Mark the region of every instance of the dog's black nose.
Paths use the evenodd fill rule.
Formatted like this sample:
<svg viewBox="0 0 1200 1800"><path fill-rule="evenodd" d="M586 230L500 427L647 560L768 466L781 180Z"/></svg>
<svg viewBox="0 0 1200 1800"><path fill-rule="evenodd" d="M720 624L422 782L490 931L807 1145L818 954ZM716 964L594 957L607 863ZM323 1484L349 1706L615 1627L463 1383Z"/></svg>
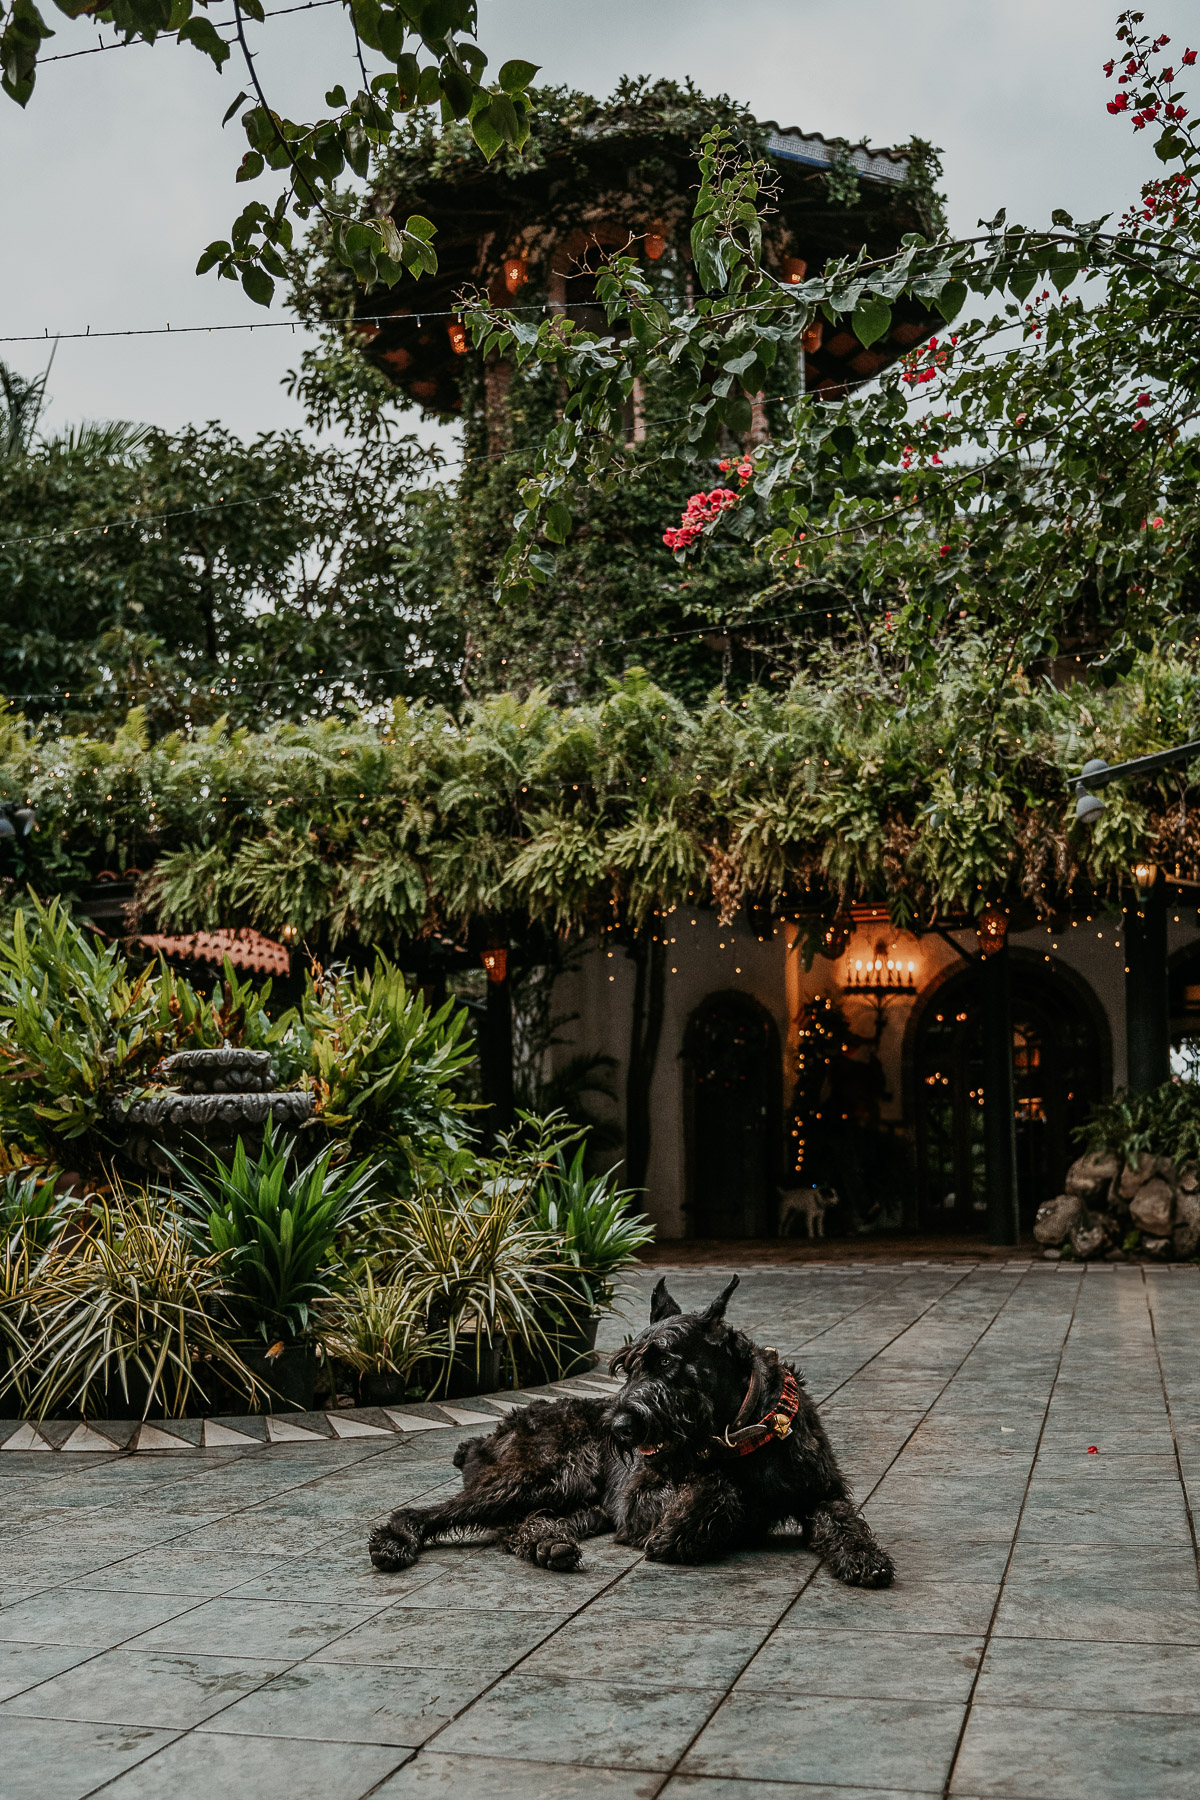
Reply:
<svg viewBox="0 0 1200 1800"><path fill-rule="evenodd" d="M637 1421L633 1413L627 1409L620 1407L615 1407L608 1416L609 1429L616 1437L629 1437L633 1435L637 1426Z"/></svg>

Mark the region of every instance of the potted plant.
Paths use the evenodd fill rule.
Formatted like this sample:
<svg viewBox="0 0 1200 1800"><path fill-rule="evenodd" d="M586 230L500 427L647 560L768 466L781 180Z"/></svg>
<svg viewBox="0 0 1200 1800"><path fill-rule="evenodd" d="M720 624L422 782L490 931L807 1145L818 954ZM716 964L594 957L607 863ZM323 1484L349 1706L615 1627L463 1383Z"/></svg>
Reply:
<svg viewBox="0 0 1200 1800"><path fill-rule="evenodd" d="M337 1274L339 1236L364 1212L374 1173L366 1162L340 1169L332 1166L336 1148L332 1143L303 1167L295 1168L293 1140L277 1136L268 1124L258 1156L251 1160L240 1139L229 1167L216 1160L206 1177L183 1168L180 1201L195 1221L197 1233L220 1259L230 1294L230 1306L248 1341L240 1350L245 1364L278 1400L302 1410L312 1409L317 1371L314 1306L329 1295Z"/></svg>
<svg viewBox="0 0 1200 1800"><path fill-rule="evenodd" d="M586 1146L580 1142L569 1164L562 1147L556 1148L534 1196L534 1215L540 1227L558 1239L567 1271L566 1291L546 1296L542 1304L546 1319L545 1335L555 1366L543 1365L547 1374L569 1373L593 1365L599 1318L612 1303L615 1278L620 1270L636 1262L638 1252L653 1240L653 1227L643 1215L630 1212L634 1191L618 1189L616 1168L598 1176L587 1176L584 1167Z"/></svg>

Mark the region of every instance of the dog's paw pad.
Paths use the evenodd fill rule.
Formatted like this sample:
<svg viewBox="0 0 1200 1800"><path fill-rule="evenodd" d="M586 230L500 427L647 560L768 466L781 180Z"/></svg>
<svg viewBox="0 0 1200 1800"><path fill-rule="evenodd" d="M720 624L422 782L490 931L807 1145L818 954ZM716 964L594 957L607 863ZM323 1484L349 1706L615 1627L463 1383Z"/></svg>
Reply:
<svg viewBox="0 0 1200 1800"><path fill-rule="evenodd" d="M537 1559L540 1565L556 1572L569 1572L578 1568L582 1559L579 1545L572 1540L546 1541L537 1546Z"/></svg>

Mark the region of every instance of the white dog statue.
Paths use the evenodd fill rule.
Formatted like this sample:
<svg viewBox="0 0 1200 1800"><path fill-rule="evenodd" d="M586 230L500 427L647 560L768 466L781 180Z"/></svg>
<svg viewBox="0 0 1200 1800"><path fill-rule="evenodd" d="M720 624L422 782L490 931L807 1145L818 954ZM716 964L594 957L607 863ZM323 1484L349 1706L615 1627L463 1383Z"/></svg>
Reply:
<svg viewBox="0 0 1200 1800"><path fill-rule="evenodd" d="M833 1187L810 1187L785 1190L781 1193L778 1235L782 1237L788 1236L793 1220L803 1218L809 1239L824 1236L824 1215L829 1208L837 1204L839 1196Z"/></svg>

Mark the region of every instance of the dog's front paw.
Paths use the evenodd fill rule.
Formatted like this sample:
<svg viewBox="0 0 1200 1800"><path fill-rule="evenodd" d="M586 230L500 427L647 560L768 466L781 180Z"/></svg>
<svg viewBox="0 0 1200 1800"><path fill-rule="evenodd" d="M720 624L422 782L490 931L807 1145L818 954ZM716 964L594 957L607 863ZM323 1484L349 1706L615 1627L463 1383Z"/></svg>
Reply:
<svg viewBox="0 0 1200 1800"><path fill-rule="evenodd" d="M417 1563L421 1547L418 1532L399 1517L395 1517L385 1526L377 1528L370 1536L368 1545L371 1561L378 1570L387 1573L401 1572Z"/></svg>
<svg viewBox="0 0 1200 1800"><path fill-rule="evenodd" d="M847 1584L865 1588L878 1589L890 1586L894 1580L895 1570L891 1559L879 1545L872 1544L855 1550L833 1560L832 1571L838 1579Z"/></svg>
<svg viewBox="0 0 1200 1800"><path fill-rule="evenodd" d="M572 1572L580 1567L582 1560L581 1547L576 1541L564 1538L559 1540L547 1539L540 1541L535 1547L535 1557L538 1565L556 1572Z"/></svg>

